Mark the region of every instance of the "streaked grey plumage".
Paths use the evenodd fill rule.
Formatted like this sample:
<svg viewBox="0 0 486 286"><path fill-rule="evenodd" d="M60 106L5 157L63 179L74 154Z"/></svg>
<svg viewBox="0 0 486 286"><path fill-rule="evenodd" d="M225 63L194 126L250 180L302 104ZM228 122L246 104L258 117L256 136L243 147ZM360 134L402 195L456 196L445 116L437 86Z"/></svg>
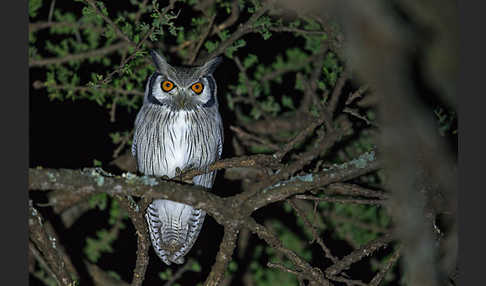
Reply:
<svg viewBox="0 0 486 286"><path fill-rule="evenodd" d="M146 87L143 106L136 117L132 151L137 160L138 171L146 175L175 177L177 167L181 170L194 168L203 169L221 157L223 138L223 130L222 121L218 110L217 91L216 83L212 73L222 59L216 58L199 67L172 67L156 52L152 50L151 55L158 70L149 77ZM199 209L195 209L191 206L168 200L154 200L147 209L146 216L152 243L158 256L169 266L171 262L180 264L184 262L184 257L192 247L201 229L206 213ZM212 187L216 172L193 177L193 183L208 188ZM198 88L201 87L195 83L202 83L202 91Z"/></svg>

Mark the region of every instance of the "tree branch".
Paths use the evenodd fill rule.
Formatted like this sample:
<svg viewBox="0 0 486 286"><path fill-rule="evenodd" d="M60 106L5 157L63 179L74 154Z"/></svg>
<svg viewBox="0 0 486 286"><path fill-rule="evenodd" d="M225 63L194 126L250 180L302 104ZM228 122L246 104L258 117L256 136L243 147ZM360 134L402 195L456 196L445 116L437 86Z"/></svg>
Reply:
<svg viewBox="0 0 486 286"><path fill-rule="evenodd" d="M43 221L42 215L32 206L32 201L29 204L29 218L28 222L29 228L29 237L40 251L45 259L47 265L54 275L54 277L59 285L73 285L72 274L67 270L64 257L59 248L58 241L55 236L48 233Z"/></svg>
<svg viewBox="0 0 486 286"><path fill-rule="evenodd" d="M137 242L137 255L136 264L135 268L133 272L133 276L131 286L138 286L142 285L145 277L145 273L148 265L149 259L148 253L150 245L151 245L147 231L148 227L147 227L144 215L146 209L150 203L150 201L146 199L142 199L138 205L132 201L132 204L125 198L116 195L117 200L122 208L126 211L134 226L136 230Z"/></svg>
<svg viewBox="0 0 486 286"><path fill-rule="evenodd" d="M81 86L71 86L52 84L46 84L40 81L36 81L33 83L33 87L37 89L48 87L59 90L72 90L76 92L92 92L93 90L97 90L102 92L118 94L144 96L144 93L140 91L136 90L128 90L112 88L89 87Z"/></svg>
<svg viewBox="0 0 486 286"><path fill-rule="evenodd" d="M121 51L127 48L128 46L126 42L121 42L119 43L113 44L109 46L94 50L82 53L76 54L69 54L59 58L58 57L52 58L46 58L37 60L35 59L29 59L29 67L38 67L55 64L60 64L72 61L84 60L90 58L102 56L118 51Z"/></svg>
<svg viewBox="0 0 486 286"><path fill-rule="evenodd" d="M245 227L246 227L252 232L256 234L268 244L276 250L284 254L299 270L303 277L310 281L314 281L322 285L330 285L328 281L324 277L323 273L317 268L312 267L307 261L302 258L294 252L284 247L282 241L273 233L270 230L259 224L252 218L248 217L244 222Z"/></svg>
<svg viewBox="0 0 486 286"><path fill-rule="evenodd" d="M399 246L397 250L396 250L385 264L381 270L375 275L371 281L370 280L369 286L378 286L382 281L385 277L388 271L394 266L398 259L399 259L401 250L401 246Z"/></svg>
<svg viewBox="0 0 486 286"><path fill-rule="evenodd" d="M239 230L239 225L228 225L225 226L223 239L220 245L220 248L216 257L216 260L212 267L212 269L204 285L207 286L215 286L220 284L224 277L225 272L228 264L232 259L232 255L234 250L236 246L236 241L238 236Z"/></svg>
<svg viewBox="0 0 486 286"><path fill-rule="evenodd" d="M354 251L333 265L329 267L325 270L326 275L334 276L346 269L352 264L362 259L363 257L371 255L373 252L391 242L393 239L392 233L388 232L379 238L367 243L367 244Z"/></svg>
<svg viewBox="0 0 486 286"><path fill-rule="evenodd" d="M95 1L91 0L84 0L84 2L86 2L93 8L96 13L104 19L104 21L108 23L115 31L117 35L123 39L130 45L135 47L136 45L132 40L128 38L112 20L99 10L97 6Z"/></svg>
<svg viewBox="0 0 486 286"><path fill-rule="evenodd" d="M334 183L351 179L376 170L380 168L380 162L377 158L374 151L370 151L363 154L355 159L340 165L331 170L322 172L318 174L309 174L301 176L297 176L285 181L280 181L271 186L268 187L257 193L246 202L247 206L253 211L271 203L284 200L290 196L302 193L311 189L328 185Z"/></svg>

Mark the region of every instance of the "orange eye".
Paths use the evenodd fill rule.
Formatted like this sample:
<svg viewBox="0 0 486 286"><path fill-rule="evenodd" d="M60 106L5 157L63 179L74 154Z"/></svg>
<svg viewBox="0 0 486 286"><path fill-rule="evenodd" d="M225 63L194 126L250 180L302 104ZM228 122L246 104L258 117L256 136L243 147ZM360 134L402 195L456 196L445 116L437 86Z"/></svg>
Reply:
<svg viewBox="0 0 486 286"><path fill-rule="evenodd" d="M162 89L166 92L168 92L174 88L174 86L173 82L169 81L170 80L166 80L162 82Z"/></svg>
<svg viewBox="0 0 486 286"><path fill-rule="evenodd" d="M200 94L203 90L204 87L202 83L198 82L194 84L191 87L191 88L196 94Z"/></svg>

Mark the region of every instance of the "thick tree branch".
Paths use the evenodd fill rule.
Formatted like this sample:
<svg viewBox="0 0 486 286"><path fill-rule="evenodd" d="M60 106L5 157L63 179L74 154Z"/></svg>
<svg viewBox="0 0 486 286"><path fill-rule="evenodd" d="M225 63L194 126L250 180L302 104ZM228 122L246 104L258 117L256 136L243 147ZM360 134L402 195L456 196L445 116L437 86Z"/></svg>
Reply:
<svg viewBox="0 0 486 286"><path fill-rule="evenodd" d="M264 189L249 199L246 203L249 208L253 211L271 203L284 200L289 197L315 188L325 186L334 183L348 180L376 170L380 168L380 163L376 156L374 151L370 151L361 155L361 156L344 164L338 165L333 169L316 174L309 174L302 176L297 176L285 181L280 181L273 185Z"/></svg>
<svg viewBox="0 0 486 286"><path fill-rule="evenodd" d="M84 194L89 195L99 193L106 193L113 196L117 195L124 196L130 195L150 199L167 199L191 205L197 208L203 209L213 216L218 222L224 225L228 222L225 217L230 217L229 212L225 206L223 199L207 191L207 189L197 186L177 183L173 181L165 181L161 179L147 176L139 177L132 174L128 173L123 177L117 176L112 177L101 174L95 169L74 170L64 169L29 169L29 189L45 191L52 190L60 190L71 193L75 195Z"/></svg>
<svg viewBox="0 0 486 286"><path fill-rule="evenodd" d="M209 286L215 286L220 284L224 277L225 272L228 264L232 259L232 255L235 248L238 235L239 231L239 225L234 224L225 226L223 239L220 244L220 248L216 257L216 260L212 267L212 269L204 285Z"/></svg>
<svg viewBox="0 0 486 286"><path fill-rule="evenodd" d="M72 281L73 274L69 273L66 267L65 259L59 248L58 241L54 235L50 235L47 231L47 229L44 225L44 220L41 215L30 203L29 210L29 218L28 222L29 228L29 237L40 251L45 259L47 265L54 275L54 277L59 285L71 285L75 282Z"/></svg>
<svg viewBox="0 0 486 286"><path fill-rule="evenodd" d="M188 170L182 174L182 180L185 181L191 179L196 176L209 172L222 169L234 168L259 167L275 167L279 166L279 164L272 155L257 154L257 155L246 156L224 159L217 161L209 166L207 170Z"/></svg>
<svg viewBox="0 0 486 286"><path fill-rule="evenodd" d="M128 213L128 215L136 229L137 243L137 255L136 264L135 268L133 272L133 276L131 286L138 286L142 285L145 277L145 273L148 265L149 259L148 253L150 245L151 245L147 231L148 227L145 220L144 213L145 215L145 210L150 203L150 201L146 199L142 199L138 204L123 197L117 196L117 199L122 208Z"/></svg>

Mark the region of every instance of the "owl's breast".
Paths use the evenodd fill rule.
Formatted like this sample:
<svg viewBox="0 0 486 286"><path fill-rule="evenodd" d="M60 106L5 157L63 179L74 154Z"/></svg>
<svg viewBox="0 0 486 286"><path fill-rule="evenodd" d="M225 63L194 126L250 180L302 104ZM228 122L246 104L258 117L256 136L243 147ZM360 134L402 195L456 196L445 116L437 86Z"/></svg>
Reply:
<svg viewBox="0 0 486 286"><path fill-rule="evenodd" d="M188 134L188 128L187 123L185 120L185 114L186 113L182 112L175 116L170 128L169 127L167 131L169 135L165 142L166 146L164 156L166 157L168 165L167 167L168 171L168 176L171 177L175 176L176 167L182 170L186 168L190 160L189 156L190 140L190 134ZM166 142L168 138L169 142Z"/></svg>
<svg viewBox="0 0 486 286"><path fill-rule="evenodd" d="M152 120L144 120L141 118L135 132L135 139L137 143L136 150L138 167L141 172L148 175L175 177L176 173L176 168L183 170L187 168L199 168L207 166L216 160L218 147L215 130L218 130L208 118L193 112L187 111L161 113L152 117Z"/></svg>

